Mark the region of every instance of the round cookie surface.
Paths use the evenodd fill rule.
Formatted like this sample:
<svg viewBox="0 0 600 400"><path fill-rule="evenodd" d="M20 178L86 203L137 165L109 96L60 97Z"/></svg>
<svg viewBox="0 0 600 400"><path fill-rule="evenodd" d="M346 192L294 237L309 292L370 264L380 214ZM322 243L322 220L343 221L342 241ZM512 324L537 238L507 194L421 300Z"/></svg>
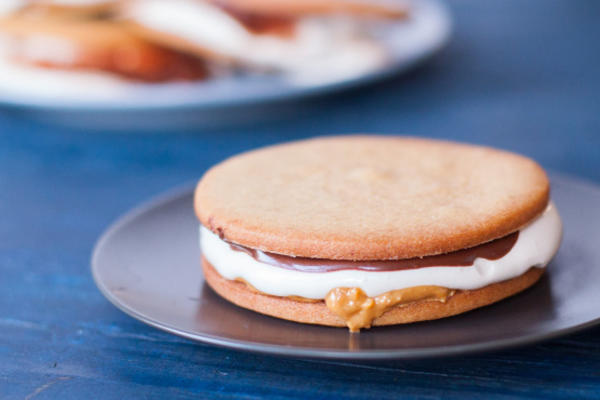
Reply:
<svg viewBox="0 0 600 400"><path fill-rule="evenodd" d="M519 155L489 148L448 142L404 137L362 136L343 136L312 139L264 148L233 157L210 169L199 182L195 195L196 212L202 224L226 240L248 247L287 255L328 259L365 260L403 259L450 252L470 247L505 236L521 228L542 212L548 203L549 182L542 168L532 160Z"/></svg>
<svg viewBox="0 0 600 400"><path fill-rule="evenodd" d="M393 325L444 318L462 313L494 303L520 292L535 284L543 274L544 269L538 268L531 268L523 275L501 282L489 285L477 290L458 291L444 303L437 301L427 301L411 303L394 307L373 321L372 326ZM202 263L204 276L210 287L221 296L231 302L241 307L274 317L304 323L340 327L346 326L344 320L329 310L324 301L306 302L284 297L280 297L263 294L249 289L245 283L226 279L219 275L212 265L203 258Z"/></svg>

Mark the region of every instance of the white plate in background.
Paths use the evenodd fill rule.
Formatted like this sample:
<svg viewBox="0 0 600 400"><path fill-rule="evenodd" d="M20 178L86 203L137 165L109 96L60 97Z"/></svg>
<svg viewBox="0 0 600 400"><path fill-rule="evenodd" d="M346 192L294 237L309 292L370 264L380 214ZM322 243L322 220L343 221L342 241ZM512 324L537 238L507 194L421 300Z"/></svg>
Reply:
<svg viewBox="0 0 600 400"><path fill-rule="evenodd" d="M341 80L307 83L295 83L276 75L244 75L214 78L206 81L150 84L124 81L102 74L17 66L0 60L0 104L32 112L37 116L71 124L93 125L100 128L127 128L175 126L201 124L212 126L238 118L244 121L246 108L267 102L275 102L322 94L366 84L405 71L428 58L441 48L449 38L451 30L451 18L447 9L439 0L420 0L414 2L410 19L398 23L384 38L391 52L392 62L363 75ZM256 118L259 113L254 112L249 113Z"/></svg>

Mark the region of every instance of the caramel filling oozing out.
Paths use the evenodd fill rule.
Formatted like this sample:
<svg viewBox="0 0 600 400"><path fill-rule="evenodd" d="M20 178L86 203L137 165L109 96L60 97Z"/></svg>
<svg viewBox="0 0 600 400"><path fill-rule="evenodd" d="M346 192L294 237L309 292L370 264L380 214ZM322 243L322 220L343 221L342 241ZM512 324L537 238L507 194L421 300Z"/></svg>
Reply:
<svg viewBox="0 0 600 400"><path fill-rule="evenodd" d="M419 286L390 291L375 297L368 297L363 290L359 288L349 288L341 287L332 289L326 296L325 301L328 308L343 319L351 332L357 332L362 328L369 328L374 320L390 309L394 307L416 302L427 301L438 301L444 303L456 292L454 290L438 286Z"/></svg>
<svg viewBox="0 0 600 400"><path fill-rule="evenodd" d="M444 303L457 291L439 286L416 286L387 292L375 297L369 297L361 288L346 288L342 287L331 289L324 300L327 308L343 319L351 332L357 332L364 328L371 328L372 321L394 307L416 302L431 301L438 301ZM289 300L314 303L322 301L317 299L310 299L298 296L286 296ZM235 281L245 284L248 290L265 295L242 278L236 278Z"/></svg>

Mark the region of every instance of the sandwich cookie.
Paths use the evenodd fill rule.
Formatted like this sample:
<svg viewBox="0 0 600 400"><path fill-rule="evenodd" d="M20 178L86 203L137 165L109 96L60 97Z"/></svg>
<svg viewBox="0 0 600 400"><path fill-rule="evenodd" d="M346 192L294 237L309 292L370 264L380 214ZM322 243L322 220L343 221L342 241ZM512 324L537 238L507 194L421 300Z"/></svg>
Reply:
<svg viewBox="0 0 600 400"><path fill-rule="evenodd" d="M383 32L405 19L408 13L407 7L396 4L348 0L336 0L332 2L321 0L299 1L248 0L240 1L175 0L167 2L160 0L133 0L124 4L122 12L125 18L135 25L140 33L151 40L208 58L216 62L262 72L278 72L297 82L307 82L340 80L360 75L380 67L390 60L389 51L379 38Z"/></svg>
<svg viewBox="0 0 600 400"><path fill-rule="evenodd" d="M352 332L375 325L388 325L428 320L451 316L493 303L524 290L536 282L559 247L563 228L558 212L549 198L549 182L542 168L532 160L516 154L484 147L440 141L404 137L344 136L308 140L269 147L235 156L210 169L199 182L195 194L195 209L200 221L200 242L204 275L208 284L221 296L239 306L272 316L298 322L334 326L347 326Z"/></svg>

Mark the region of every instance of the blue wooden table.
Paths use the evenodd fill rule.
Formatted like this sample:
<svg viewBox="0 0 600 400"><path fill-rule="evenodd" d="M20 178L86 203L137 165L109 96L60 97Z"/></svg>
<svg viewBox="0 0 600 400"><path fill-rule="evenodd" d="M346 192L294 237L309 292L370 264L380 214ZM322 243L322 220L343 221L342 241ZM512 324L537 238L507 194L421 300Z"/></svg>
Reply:
<svg viewBox="0 0 600 400"><path fill-rule="evenodd" d="M170 187L199 177L211 164L240 151L275 142L326 133L365 132L407 133L489 144L528 154L549 169L574 174L600 184L600 1L455 0L450 4L456 18L455 36L449 46L427 65L409 74L367 88L298 103L295 114L281 120L217 130L144 134L93 132L38 123L22 112L5 110L0 113L0 399L175 398L373 398L458 398L482 395L487 398L528 397L551 398L600 398L600 328L533 346L496 353L438 360L363 364L274 358L202 345L155 330L123 314L106 301L94 286L89 269L90 252L97 237L112 220L139 202Z"/></svg>

